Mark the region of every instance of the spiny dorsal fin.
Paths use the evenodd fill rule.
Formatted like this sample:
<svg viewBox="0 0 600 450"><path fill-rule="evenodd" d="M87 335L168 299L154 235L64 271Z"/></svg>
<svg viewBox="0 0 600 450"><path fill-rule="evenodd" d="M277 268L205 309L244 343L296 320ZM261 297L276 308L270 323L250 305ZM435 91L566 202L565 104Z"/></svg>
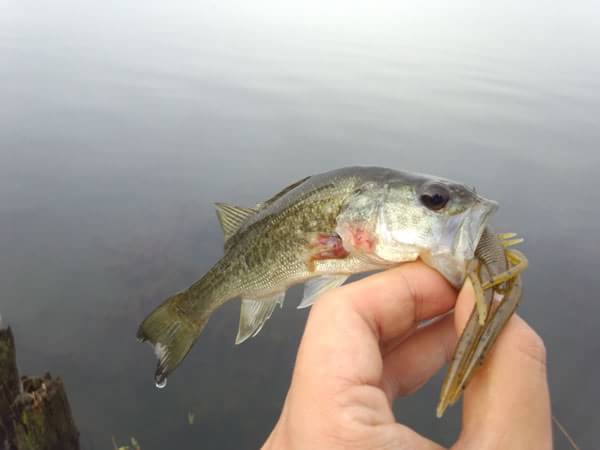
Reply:
<svg viewBox="0 0 600 450"><path fill-rule="evenodd" d="M255 208L260 209L267 207L286 194L303 183L311 177L309 176L295 182L284 188L276 194L270 198L264 201L257 204Z"/></svg>
<svg viewBox="0 0 600 450"><path fill-rule="evenodd" d="M266 321L270 318L277 304L282 306L285 292L281 292L270 297L258 300L246 299L241 299L241 309L238 333L235 341L238 345L249 338L257 335Z"/></svg>
<svg viewBox="0 0 600 450"><path fill-rule="evenodd" d="M240 207L224 203L215 203L218 218L224 234L225 242L232 236L235 234L240 227L248 218L256 213L256 209L250 208Z"/></svg>

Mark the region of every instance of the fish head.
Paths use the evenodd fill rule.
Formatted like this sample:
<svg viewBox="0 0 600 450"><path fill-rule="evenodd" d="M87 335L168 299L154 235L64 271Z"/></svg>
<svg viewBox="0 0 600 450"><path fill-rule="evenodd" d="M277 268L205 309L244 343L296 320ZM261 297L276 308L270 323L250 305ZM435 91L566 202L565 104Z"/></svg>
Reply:
<svg viewBox="0 0 600 450"><path fill-rule="evenodd" d="M475 250L490 216L497 208L497 203L479 196L473 187L446 179L423 175L402 174L383 180L366 182L353 193L337 218L337 232L342 239L344 247L349 253L358 255L382 266L420 259L440 272L455 286L460 286L465 279L467 263L474 258Z"/></svg>

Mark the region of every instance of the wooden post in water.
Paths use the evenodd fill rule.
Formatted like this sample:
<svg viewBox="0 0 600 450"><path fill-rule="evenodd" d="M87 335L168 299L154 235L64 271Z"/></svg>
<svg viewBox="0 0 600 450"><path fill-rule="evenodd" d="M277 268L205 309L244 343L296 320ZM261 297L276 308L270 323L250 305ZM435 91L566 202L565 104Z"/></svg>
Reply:
<svg viewBox="0 0 600 450"><path fill-rule="evenodd" d="M11 440L12 423L11 416L11 406L14 400L19 395L20 385L16 363L16 354L13 334L10 327L5 329L0 328L0 450L6 447L5 443Z"/></svg>
<svg viewBox="0 0 600 450"><path fill-rule="evenodd" d="M0 329L0 450L80 450L79 435L71 415L71 411L62 380L58 378L52 378L48 372L42 377L19 377L16 365L15 344L11 329Z"/></svg>

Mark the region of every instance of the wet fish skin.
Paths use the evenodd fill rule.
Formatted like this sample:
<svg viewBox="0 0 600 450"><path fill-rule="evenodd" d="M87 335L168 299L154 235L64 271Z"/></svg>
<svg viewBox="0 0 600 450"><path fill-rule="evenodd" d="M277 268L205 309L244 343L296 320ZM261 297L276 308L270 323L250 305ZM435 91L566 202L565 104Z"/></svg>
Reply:
<svg viewBox="0 0 600 450"><path fill-rule="evenodd" d="M473 188L441 178L374 167L350 167L308 177L295 183L253 209L220 206L220 219L226 235L225 254L203 277L188 289L166 300L143 321L138 332L138 339L152 343L158 359L155 381L160 384L182 361L214 311L227 301L238 297L242 297L242 315L239 324L243 339L256 334L271 314L276 304L281 304L286 288L322 275L338 276L331 285L340 284L350 274L384 268L420 258L438 270L455 285L462 283L468 260L473 258L473 253L489 215L495 208L494 204L478 196ZM420 192L433 184L438 184L450 193L451 199L443 211L431 211L419 201ZM244 311L251 316L244 325Z"/></svg>

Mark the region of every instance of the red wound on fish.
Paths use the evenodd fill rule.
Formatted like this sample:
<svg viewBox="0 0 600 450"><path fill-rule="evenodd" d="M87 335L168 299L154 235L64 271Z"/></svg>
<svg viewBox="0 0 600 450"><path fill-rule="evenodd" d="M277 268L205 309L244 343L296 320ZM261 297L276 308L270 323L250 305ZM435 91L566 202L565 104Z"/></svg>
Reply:
<svg viewBox="0 0 600 450"><path fill-rule="evenodd" d="M336 259L345 258L348 254L343 245L341 237L336 233L331 234L325 233L316 233L310 242L310 246L313 251L311 255L311 260Z"/></svg>
<svg viewBox="0 0 600 450"><path fill-rule="evenodd" d="M375 246L375 238L366 230L362 228L357 228L351 229L349 231L350 244L353 248L358 249L365 251L372 251Z"/></svg>

